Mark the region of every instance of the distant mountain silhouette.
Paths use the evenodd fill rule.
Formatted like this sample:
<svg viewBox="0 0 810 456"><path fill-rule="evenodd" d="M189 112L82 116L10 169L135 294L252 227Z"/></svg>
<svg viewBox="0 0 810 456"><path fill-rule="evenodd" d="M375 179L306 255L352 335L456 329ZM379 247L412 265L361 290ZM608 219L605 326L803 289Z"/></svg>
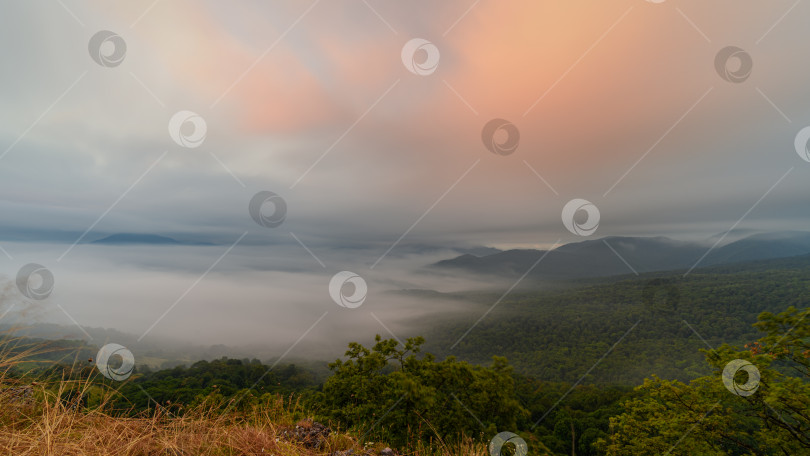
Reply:
<svg viewBox="0 0 810 456"><path fill-rule="evenodd" d="M207 243L187 242L182 242L170 237L152 234L117 233L91 242L93 244L119 245L132 244L168 245L211 245Z"/></svg>
<svg viewBox="0 0 810 456"><path fill-rule="evenodd" d="M431 268L469 273L515 277L526 273L541 257L545 256L530 273L531 277L549 279L596 277L670 270L686 269L692 267L710 249L711 245L695 242L679 241L664 237L623 237L616 236L567 244L550 251L529 249L521 250L510 250L483 256L467 254L433 264ZM794 256L810 253L810 232L781 232L752 235L714 249L699 263L699 267Z"/></svg>
<svg viewBox="0 0 810 456"><path fill-rule="evenodd" d="M718 248L707 257L707 264L723 264L795 256L810 253L810 232L791 231L789 232L765 233L752 235L745 238Z"/></svg>

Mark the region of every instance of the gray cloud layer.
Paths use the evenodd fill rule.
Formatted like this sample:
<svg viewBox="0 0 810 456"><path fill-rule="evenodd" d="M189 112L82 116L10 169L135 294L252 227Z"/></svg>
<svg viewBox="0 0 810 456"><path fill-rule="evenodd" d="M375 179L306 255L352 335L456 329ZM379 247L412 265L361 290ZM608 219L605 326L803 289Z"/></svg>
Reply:
<svg viewBox="0 0 810 456"><path fill-rule="evenodd" d="M792 150L795 134L810 122L810 65L803 59L808 5L799 5L780 21L790 2L697 2L652 4L626 1L591 8L586 1L568 7L514 3L503 7L481 4L463 17L469 2L374 4L396 33L361 3L323 2L301 21L254 70L273 78L266 89L248 76L215 108L211 102L303 13L306 6L201 3L182 20L182 4L158 6L132 26L146 7L127 5L119 9L99 3L68 5L9 2L0 18L2 103L0 120L0 244L13 258L0 258L8 279L24 264L35 260L52 268L60 286L52 298L83 324L143 332L244 232L247 237L155 328L156 333L209 342L259 343L293 341L327 309L321 340L379 326L367 312L389 319L392 326L431 310L372 294L368 308L353 314L334 308L324 287L333 273L346 269L362 273L377 291L408 287L462 289L481 284L454 282L414 273L418 266L452 254L445 250L410 256L412 245L546 246L576 239L560 223L561 208L572 198L588 198L601 209L600 235L659 235L703 239L726 230L746 214L738 228L757 230L804 229L808 221L809 165ZM210 247L137 248L79 245L62 257L69 245L90 227L85 242L113 233L153 233L218 244ZM430 78L415 77L403 69L399 52L407 38L429 36L442 50L441 70ZM522 131L518 152L505 158L491 154L481 145L480 130L487 119L508 116ZM185 149L172 142L166 127L173 113L187 108L203 115L209 129L203 148ZM101 29L116 30L127 39L128 53L122 66L104 69L88 57L88 38ZM730 84L715 74L715 52L728 44L742 45L753 57L754 73L744 84ZM289 208L286 223L275 229L260 228L248 215L249 198L263 189L282 194ZM522 24L521 7L537 14L537 28L550 31L544 46L535 53L536 35L503 47L512 24ZM240 64L223 77L207 59L238 54ZM554 35L553 16L567 7L573 35ZM496 71L479 65L485 53L493 62L514 61L521 65ZM524 110L551 86L549 97L524 118ZM407 231L402 241L372 271L369 267ZM257 90L255 104L239 99L246 86ZM289 233L294 233L327 266L323 268ZM628 15L601 41L594 43L626 11ZM51 305L48 318L66 321ZM528 165L540 173L553 189L538 179ZM285 90L302 97L291 104ZM212 33L211 41L200 45L199 37ZM297 179L326 152L304 179ZM388 88L391 92L364 115Z"/></svg>

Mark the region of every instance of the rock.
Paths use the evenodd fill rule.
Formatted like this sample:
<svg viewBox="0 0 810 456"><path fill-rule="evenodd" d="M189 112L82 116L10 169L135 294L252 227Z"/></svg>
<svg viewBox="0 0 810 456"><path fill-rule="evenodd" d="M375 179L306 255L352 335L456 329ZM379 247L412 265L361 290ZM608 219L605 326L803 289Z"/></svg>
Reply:
<svg viewBox="0 0 810 456"><path fill-rule="evenodd" d="M353 449L347 449L349 450L338 451L331 453L330 456L378 456L370 450L360 451L356 451ZM395 453L390 453L393 454Z"/></svg>
<svg viewBox="0 0 810 456"><path fill-rule="evenodd" d="M19 404L23 406L32 406L34 403L33 388L33 384L31 385L26 385L18 387L13 387L3 390L0 394L7 402L14 404Z"/></svg>
<svg viewBox="0 0 810 456"><path fill-rule="evenodd" d="M331 432L331 429L320 423L311 421L302 421L297 424L293 430L286 430L281 434L288 439L303 444L306 448L313 449L320 449Z"/></svg>
<svg viewBox="0 0 810 456"><path fill-rule="evenodd" d="M336 451L330 454L330 456L397 456L397 453L389 447L386 447L378 453L370 449L362 450L355 451L354 449L350 449L341 451Z"/></svg>

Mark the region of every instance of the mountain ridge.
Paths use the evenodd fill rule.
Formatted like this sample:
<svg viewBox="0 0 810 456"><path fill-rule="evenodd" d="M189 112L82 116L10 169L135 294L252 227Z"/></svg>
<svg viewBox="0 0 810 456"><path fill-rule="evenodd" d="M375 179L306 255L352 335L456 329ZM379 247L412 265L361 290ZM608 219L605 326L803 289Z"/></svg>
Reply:
<svg viewBox="0 0 810 456"><path fill-rule="evenodd" d="M529 276L551 279L595 277L601 277L625 274L674 270L788 257L810 253L810 232L791 231L754 234L716 248L700 242L683 241L661 236L649 237L613 236L569 243L552 250L524 249L514 249L483 256L467 254L433 263L427 268L449 272L458 272L494 276L509 276L520 275L530 271Z"/></svg>
<svg viewBox="0 0 810 456"><path fill-rule="evenodd" d="M109 245L130 245L134 244L147 245L214 245L206 242L195 242L181 241L171 237L154 234L130 233L115 233L90 242L90 244Z"/></svg>

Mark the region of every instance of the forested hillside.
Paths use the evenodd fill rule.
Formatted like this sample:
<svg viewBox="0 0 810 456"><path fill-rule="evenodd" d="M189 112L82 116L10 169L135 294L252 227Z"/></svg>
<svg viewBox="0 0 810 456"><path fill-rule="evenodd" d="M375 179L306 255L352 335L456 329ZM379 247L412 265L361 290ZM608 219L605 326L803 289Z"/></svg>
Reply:
<svg viewBox="0 0 810 456"><path fill-rule="evenodd" d="M513 293L501 302L463 338L464 334L482 314L498 300L500 294L463 295L478 305L477 312L471 311L466 319L456 317L441 321L426 335L428 351L442 355L453 355L472 362L485 362L494 355L507 357L519 373L546 381L577 381L616 341L621 340L611 352L582 382L587 383L636 385L651 375L687 381L710 372L698 350L727 343L741 346L756 339L758 334L752 326L761 312L778 312L790 306L804 308L810 305L810 257L804 256L695 270L685 277L683 272L629 276L613 281L607 279L559 283L545 290Z"/></svg>

